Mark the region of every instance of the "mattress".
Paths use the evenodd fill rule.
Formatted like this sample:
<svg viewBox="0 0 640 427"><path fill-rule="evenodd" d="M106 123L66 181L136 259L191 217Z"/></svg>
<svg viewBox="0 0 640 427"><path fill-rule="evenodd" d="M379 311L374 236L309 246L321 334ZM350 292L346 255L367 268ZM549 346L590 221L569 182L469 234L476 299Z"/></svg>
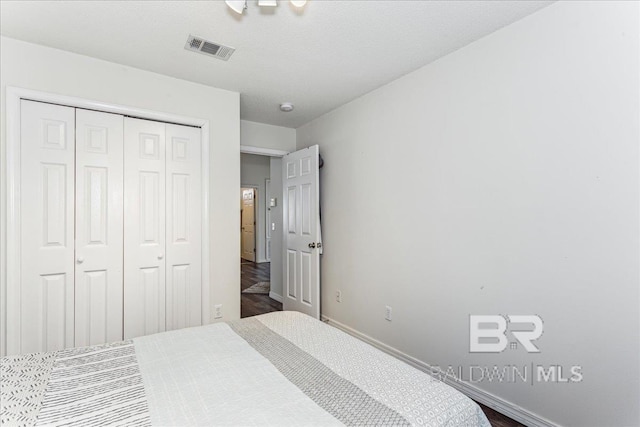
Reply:
<svg viewBox="0 0 640 427"><path fill-rule="evenodd" d="M166 332L112 344L1 358L1 420L3 425L63 425L67 426L114 425L141 426L157 425L286 426L378 425L391 426L491 426L479 406L453 388L345 333L303 314L295 312L277 312L240 320Z"/></svg>

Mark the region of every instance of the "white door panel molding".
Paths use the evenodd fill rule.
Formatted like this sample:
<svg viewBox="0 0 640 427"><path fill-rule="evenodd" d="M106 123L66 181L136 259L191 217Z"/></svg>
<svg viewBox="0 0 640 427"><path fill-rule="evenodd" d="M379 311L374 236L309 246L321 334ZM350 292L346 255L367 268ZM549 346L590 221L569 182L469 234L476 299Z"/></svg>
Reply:
<svg viewBox="0 0 640 427"><path fill-rule="evenodd" d="M128 339L165 331L166 290L165 281L166 263L165 258L166 196L166 152L165 123L129 118L125 118L124 123L125 156L124 173L124 338Z"/></svg>
<svg viewBox="0 0 640 427"><path fill-rule="evenodd" d="M166 161L166 269L166 330L202 325L202 313L200 301L202 292L201 255L202 226L201 221L201 169L200 165L201 151L200 130L198 128L166 124L166 146L167 150Z"/></svg>
<svg viewBox="0 0 640 427"><path fill-rule="evenodd" d="M319 146L314 146L283 156L283 233L285 270L283 292L283 310L300 311L318 319L320 318L320 278L319 257L322 245L320 238L319 207Z"/></svg>
<svg viewBox="0 0 640 427"><path fill-rule="evenodd" d="M25 196L21 199L20 255L20 284L15 292L8 295L13 299L8 305L13 306L17 296L19 315L18 320L10 316L8 329L14 336L9 338L7 351L11 354L52 351L74 346L74 198L75 112L73 108L22 100L21 105L21 190Z"/></svg>
<svg viewBox="0 0 640 427"><path fill-rule="evenodd" d="M122 340L123 336L123 165L123 115L76 109L76 182L75 267L75 346L86 346Z"/></svg>

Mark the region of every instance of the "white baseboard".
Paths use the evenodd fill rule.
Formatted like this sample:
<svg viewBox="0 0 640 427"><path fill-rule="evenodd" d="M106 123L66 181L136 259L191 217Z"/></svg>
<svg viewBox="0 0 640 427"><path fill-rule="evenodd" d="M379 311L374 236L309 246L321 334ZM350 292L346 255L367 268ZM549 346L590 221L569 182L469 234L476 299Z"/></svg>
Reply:
<svg viewBox="0 0 640 427"><path fill-rule="evenodd" d="M452 377L446 377L444 382L454 388L471 398L529 427L560 427L560 426L535 414L530 412L523 408L485 391L467 382L457 380ZM321 319L328 324L333 326L379 349L416 368L430 375L435 371L430 365L404 353L373 338L322 314Z"/></svg>
<svg viewBox="0 0 640 427"><path fill-rule="evenodd" d="M269 292L269 297L281 303L283 302L283 298L281 295L277 294L272 291Z"/></svg>

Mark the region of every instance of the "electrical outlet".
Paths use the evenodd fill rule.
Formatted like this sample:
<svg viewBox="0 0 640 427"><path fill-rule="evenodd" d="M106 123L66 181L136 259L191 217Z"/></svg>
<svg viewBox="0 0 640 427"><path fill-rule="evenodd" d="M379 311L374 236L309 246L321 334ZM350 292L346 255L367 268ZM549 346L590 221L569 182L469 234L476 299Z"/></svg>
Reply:
<svg viewBox="0 0 640 427"><path fill-rule="evenodd" d="M223 317L222 312L222 304L218 304L214 306L214 319L219 319Z"/></svg>
<svg viewBox="0 0 640 427"><path fill-rule="evenodd" d="M385 309L385 319L388 321L392 321L392 307L388 306L386 306Z"/></svg>
<svg viewBox="0 0 640 427"><path fill-rule="evenodd" d="M339 304L340 303L342 302L342 298L341 291L337 290L339 291L336 291L336 300Z"/></svg>

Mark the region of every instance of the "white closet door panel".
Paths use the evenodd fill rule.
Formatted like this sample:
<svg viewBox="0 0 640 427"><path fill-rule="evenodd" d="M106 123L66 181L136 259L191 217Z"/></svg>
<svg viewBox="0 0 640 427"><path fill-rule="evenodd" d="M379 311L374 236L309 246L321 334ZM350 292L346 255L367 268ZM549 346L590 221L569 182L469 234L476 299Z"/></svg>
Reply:
<svg viewBox="0 0 640 427"><path fill-rule="evenodd" d="M74 108L29 101L21 101L21 220L20 241L21 245L20 328L20 348L7 348L9 354L51 351L74 346L74 340L74 149Z"/></svg>
<svg viewBox="0 0 640 427"><path fill-rule="evenodd" d="M166 170L167 184L166 259L167 265L166 324L167 330L202 325L201 307L202 303L201 252L202 227L201 182L201 129L192 127L166 124L167 153Z"/></svg>
<svg viewBox="0 0 640 427"><path fill-rule="evenodd" d="M124 322L124 338L128 339L165 330L165 196L166 187L165 180L166 170L165 123L129 118L125 118L124 125L125 142L124 149Z"/></svg>
<svg viewBox="0 0 640 427"><path fill-rule="evenodd" d="M89 346L123 339L123 161L124 117L120 115L76 109L76 231L75 304L75 346Z"/></svg>

